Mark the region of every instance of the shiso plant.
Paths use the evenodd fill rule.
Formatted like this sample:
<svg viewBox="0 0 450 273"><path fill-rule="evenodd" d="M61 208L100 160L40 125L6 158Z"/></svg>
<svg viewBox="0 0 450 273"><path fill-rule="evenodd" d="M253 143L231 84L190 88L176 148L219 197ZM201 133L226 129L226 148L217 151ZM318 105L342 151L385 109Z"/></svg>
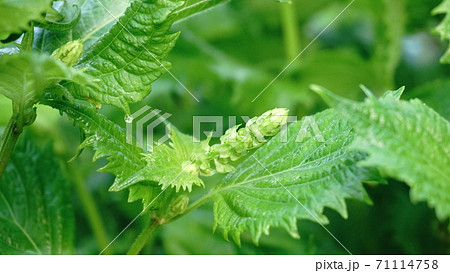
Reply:
<svg viewBox="0 0 450 273"><path fill-rule="evenodd" d="M376 188L395 181L404 182L410 189L411 201L424 202L434 210L444 241L448 240L448 221L450 214L450 163L449 82L429 85L425 94L444 94L440 104L425 103L418 98L403 99L404 87L378 94L361 85L366 98L362 101L332 92L322 86L306 84L311 91L298 102L311 101L316 92L330 108L303 116L299 121L287 126L288 109L272 105L259 112L246 123L230 127L219 139L208 138L195 140L171 123L169 142L154 146L153 151L145 151L134 142L129 143L123 124L114 121L103 108L117 108L126 118L132 114L130 105L143 103L163 74L172 76L161 80L181 83L181 92L189 91L170 71L172 67L182 69L183 64L169 63L170 54L185 31L187 39L204 51L213 53L215 61L223 62L210 70L229 80L236 80L234 96L240 101L247 98L242 89L248 87L250 81L244 77L265 78L262 71L252 71L235 61L228 59L187 30L175 31L173 25L192 20L194 16L229 1L225 0L70 0L64 1L0 0L0 94L11 102L10 117L0 140L0 254L74 254L75 220L69 180L77 181L72 186L78 194L101 253L113 253L113 248L122 253L137 254L151 241L160 226L169 226L203 206L214 213L213 230L219 231L227 241L230 237L239 247L243 239L258 244L263 234L268 235L272 228L281 228L294 238L299 238L298 220L302 219L325 225L329 223L325 208L334 210L344 218L348 217L347 198L371 205L367 188ZM143 229L131 245L117 248L105 233L104 223L83 179L78 172L96 165L86 163L78 171L75 167L85 149L94 151L92 157L104 165L100 171L112 174L115 181L108 187L111 192L128 192L128 202L142 201L142 207L136 211L143 220ZM385 90L393 86L395 70L399 62L399 39L406 24L402 14L407 0L367 4L380 19L383 39L377 40L374 56L370 61L371 72ZM26 132L40 114L37 107L52 108L70 119L80 132L79 152L70 160L61 161L55 151L58 141L43 148ZM287 57L291 59L298 53L293 3L300 7L303 1L266 1L273 5L280 5ZM443 20L434 30L446 43L450 38L450 0L444 0L431 12ZM313 135L299 140L297 136L311 116L321 134L321 142ZM439 60L447 69L450 62L450 48ZM341 52L339 57L346 58L354 53ZM367 55L364 39L359 47ZM258 94L260 90L253 90L249 94ZM195 67L184 68L191 73ZM396 18L400 23L387 22ZM291 88L292 84L284 83L284 87ZM172 87L162 84L159 89ZM285 141L279 136L286 133Z"/></svg>

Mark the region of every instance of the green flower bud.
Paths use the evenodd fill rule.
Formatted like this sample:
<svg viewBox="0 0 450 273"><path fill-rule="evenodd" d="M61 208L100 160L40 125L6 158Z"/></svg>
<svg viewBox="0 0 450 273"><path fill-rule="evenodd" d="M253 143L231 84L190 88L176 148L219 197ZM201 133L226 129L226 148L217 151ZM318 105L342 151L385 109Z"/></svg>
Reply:
<svg viewBox="0 0 450 273"><path fill-rule="evenodd" d="M226 131L225 133L221 138L220 136L221 143L235 143L237 140L238 133L238 129L240 126L241 125L236 125Z"/></svg>
<svg viewBox="0 0 450 273"><path fill-rule="evenodd" d="M200 175L205 176L211 176L215 174L216 173L209 165L209 167L204 169L200 168L199 173Z"/></svg>
<svg viewBox="0 0 450 273"><path fill-rule="evenodd" d="M283 108L276 108L266 112L261 116L252 118L246 123L246 127L239 129L240 125L234 126L226 131L224 135L220 138L221 143L208 146L209 138L205 145L200 152L195 153L196 157L190 159L195 162L186 161L182 163L182 168L187 172L196 175L208 176L216 173L211 166L211 160L214 160L215 170L220 173L227 173L233 171L234 167L228 161L235 161L246 155L250 149L254 149L263 145L266 141L265 136L272 136L278 133L283 125L287 123L287 116L288 110Z"/></svg>
<svg viewBox="0 0 450 273"><path fill-rule="evenodd" d="M250 128L249 128L245 127L247 128L243 128L238 132L237 143L241 146L236 148L241 148L245 150L247 150L253 148L254 144L254 137L251 132ZM249 123L248 121L247 124Z"/></svg>
<svg viewBox="0 0 450 273"><path fill-rule="evenodd" d="M228 162L224 159L216 158L214 158L214 162L217 170L219 173L226 173L230 172L234 170L234 167L226 163Z"/></svg>
<svg viewBox="0 0 450 273"><path fill-rule="evenodd" d="M83 44L80 40L76 40L67 43L54 51L51 55L53 57L60 60L68 66L72 67L77 64L81 57L83 49Z"/></svg>
<svg viewBox="0 0 450 273"><path fill-rule="evenodd" d="M196 167L197 166L199 174L203 176L210 176L214 174L215 172L212 170L210 162L210 159L206 152L203 154L199 155L195 163Z"/></svg>
<svg viewBox="0 0 450 273"><path fill-rule="evenodd" d="M288 110L284 108L276 108L272 110L267 112L257 120L260 122L259 127L262 134L266 136L272 136L276 134L280 131L281 127L287 123L288 114Z"/></svg>
<svg viewBox="0 0 450 273"><path fill-rule="evenodd" d="M211 150L210 153L212 157L228 158L231 154L232 152L232 148L229 144L223 143L225 144L213 144L215 145L211 146Z"/></svg>
<svg viewBox="0 0 450 273"><path fill-rule="evenodd" d="M168 217L169 219L181 214L185 211L189 203L189 196L186 194L181 194L169 204L169 210Z"/></svg>
<svg viewBox="0 0 450 273"><path fill-rule="evenodd" d="M192 162L188 160L188 161L183 161L181 167L184 172L194 175L198 175L199 174L199 170L197 165L194 163L190 163Z"/></svg>

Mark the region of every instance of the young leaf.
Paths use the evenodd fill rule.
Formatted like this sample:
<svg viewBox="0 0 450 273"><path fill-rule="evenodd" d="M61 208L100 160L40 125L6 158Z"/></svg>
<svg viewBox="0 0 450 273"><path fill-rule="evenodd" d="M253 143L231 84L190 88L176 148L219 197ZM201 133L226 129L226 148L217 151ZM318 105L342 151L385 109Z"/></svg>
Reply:
<svg viewBox="0 0 450 273"><path fill-rule="evenodd" d="M133 202L138 200L142 201L144 211L145 210L150 210L154 211L159 214L163 215L169 204L172 199L176 197L176 193L175 189L171 188L166 189L162 192L161 186L156 183L152 181L144 181L128 186L129 192L128 202Z"/></svg>
<svg viewBox="0 0 450 273"><path fill-rule="evenodd" d="M49 88L56 85L59 81L64 80L72 82L78 85L88 86L93 88L96 87L94 83L94 79L90 76L83 73L79 70L69 67L60 61L47 55L34 52L25 52L20 54L8 55L4 55L0 57L0 94L4 95L13 101L23 111L32 111L32 106L37 103L40 96ZM25 113L26 116L31 113Z"/></svg>
<svg viewBox="0 0 450 273"><path fill-rule="evenodd" d="M66 18L68 17L61 15L63 14L59 14L57 15L61 17L66 20L58 21L51 21L51 20L44 22L35 22L35 26L41 28L49 30L56 32L61 32L71 30L79 21L81 17L81 12L77 5L73 7L75 7L75 13L72 17Z"/></svg>
<svg viewBox="0 0 450 273"><path fill-rule="evenodd" d="M157 218L160 224L165 224L169 220L185 211L189 202L189 195L186 193L179 193L173 188L167 187L166 189L162 190L160 186L152 182L148 182L144 181L130 186L129 188L130 192L128 201L131 202L142 199L143 207L143 211L150 211L153 218Z"/></svg>
<svg viewBox="0 0 450 273"><path fill-rule="evenodd" d="M101 104L110 104L118 107L129 113L128 103L140 101L151 92L151 83L168 70L170 64L163 60L175 44L179 33L170 34L169 30L174 20L173 11L180 6L183 2L166 0L134 0L127 9L125 13L106 35L102 37L80 62L78 67L86 69L86 73L100 79L101 90L92 90L74 87L73 92L77 98L88 99Z"/></svg>
<svg viewBox="0 0 450 273"><path fill-rule="evenodd" d="M59 162L55 160L50 147L42 151L29 141L17 145L9 163L0 181L0 254L71 254L73 249L74 229L74 217L68 185L59 167Z"/></svg>
<svg viewBox="0 0 450 273"><path fill-rule="evenodd" d="M399 100L403 89L387 92L382 98L376 99L372 94L363 102L359 103L342 98L321 87L313 88L350 123L358 135L351 148L369 153L369 157L362 162L365 166L372 166L378 168L391 177L404 181L411 187L411 198L415 201L427 201L429 206L435 208L438 219L443 221L450 216L450 189L450 123L418 99L407 101Z"/></svg>
<svg viewBox="0 0 450 273"><path fill-rule="evenodd" d="M51 6L52 0L13 0L15 1L7 0L0 0L0 17L3 20L0 20L0 40L7 38L9 34L14 33L20 33L27 30L31 29L30 21L42 21L44 18L43 14L52 10Z"/></svg>
<svg viewBox="0 0 450 273"><path fill-rule="evenodd" d="M78 39L83 41L85 48L89 50L101 37L107 33L115 22L115 18L119 18L125 11L131 0L66 0L59 9L60 14L64 16L64 21L75 22L79 12L81 15L78 23L69 31L58 31L40 30L35 35L35 46L39 51L50 53L67 42ZM174 12L175 17L175 22L181 21L202 12L215 6L230 1L228 0L187 0L184 5Z"/></svg>
<svg viewBox="0 0 450 273"><path fill-rule="evenodd" d="M196 158L206 153L207 143L205 141L198 143L193 142L193 138L180 132L174 128L171 129L171 141L170 146L163 144L155 147L152 153L143 154L147 163L146 167L137 172L126 181L122 183L115 182L111 189L117 191L139 182L144 181L157 181L163 190L168 187L175 188L177 192L181 189L191 191L193 185L204 186L203 182L196 173L191 170L194 166L192 165Z"/></svg>
<svg viewBox="0 0 450 273"><path fill-rule="evenodd" d="M450 41L450 0L443 0L443 2L432 11L433 15L442 14L444 14L444 18L442 22L436 27L436 31L441 35L441 39L445 41ZM449 46L446 52L442 58L441 57L441 62L444 63L450 63L450 46Z"/></svg>
<svg viewBox="0 0 450 273"><path fill-rule="evenodd" d="M35 48L40 51L50 53L64 44L73 40L79 40L83 41L84 47L89 50L95 42L105 34L106 34L115 22L115 18L119 18L125 11L131 0L66 0L58 10L60 14L64 17L64 21L75 21L80 12L80 18L76 25L68 31L60 31L40 30L35 32Z"/></svg>
<svg viewBox="0 0 450 273"><path fill-rule="evenodd" d="M176 17L175 21L178 22L187 19L192 16L196 15L209 9L217 5L219 5L227 2L231 0L188 0L184 1L184 5L174 12L174 14Z"/></svg>
<svg viewBox="0 0 450 273"><path fill-rule="evenodd" d="M325 224L328 220L323 213L324 207L330 207L338 211L343 217L347 217L345 198L351 198L363 201L370 202L361 182L376 179L376 172L360 167L355 163L365 157L360 153L347 151L346 147L354 140L354 133L344 120L336 117L336 111L328 110L314 116L314 120L317 127L313 132L318 134L310 138L304 137L306 128L315 127L310 118L306 118L288 127L287 134L288 138L287 142L281 141L280 134L271 139L266 145L260 148L237 167L235 171L227 175L222 183L218 184L214 191L214 208L215 226L221 228L226 238L230 233L234 240L239 243L241 232L249 231L253 239L257 243L262 233L268 234L270 226L283 228L294 237L298 237L296 224L298 218L307 219Z"/></svg>
<svg viewBox="0 0 450 273"><path fill-rule="evenodd" d="M25 52L19 54L9 55L5 55L0 58L0 93L11 99L15 103L26 106L31 106L37 102L37 98L48 88L62 80L70 81L81 85L96 86L92 84L95 79L77 70L69 67L60 61L47 55L33 52Z"/></svg>

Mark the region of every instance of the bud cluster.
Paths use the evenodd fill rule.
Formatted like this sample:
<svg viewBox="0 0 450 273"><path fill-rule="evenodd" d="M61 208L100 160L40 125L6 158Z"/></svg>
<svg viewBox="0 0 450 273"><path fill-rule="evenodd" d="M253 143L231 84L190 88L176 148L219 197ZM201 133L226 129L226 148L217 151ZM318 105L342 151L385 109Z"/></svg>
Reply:
<svg viewBox="0 0 450 273"><path fill-rule="evenodd" d="M257 148L264 144L266 141L265 137L275 136L280 131L282 126L286 124L287 118L288 110L283 108L276 108L266 112L261 116L252 118L247 122L245 127L241 128L237 125L227 130L224 135L220 138L221 143L205 147L205 153L197 153L196 157L192 159L191 163L187 161L184 167L187 172L207 176L213 175L216 172L223 173L231 172L234 168L229 161L235 161L248 154L249 150ZM211 162L214 162L215 167L215 171L211 167Z"/></svg>
<svg viewBox="0 0 450 273"><path fill-rule="evenodd" d="M210 159L208 151L209 149L209 145L207 150L206 148L203 152L198 152L198 151L191 156L191 159L183 162L181 167L184 171L194 175L210 176L214 174L214 170L211 167Z"/></svg>

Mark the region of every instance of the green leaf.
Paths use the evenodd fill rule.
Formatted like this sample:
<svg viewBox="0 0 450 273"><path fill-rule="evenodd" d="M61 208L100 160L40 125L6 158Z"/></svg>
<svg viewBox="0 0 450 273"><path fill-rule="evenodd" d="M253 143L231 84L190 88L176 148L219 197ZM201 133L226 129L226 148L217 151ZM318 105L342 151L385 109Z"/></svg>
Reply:
<svg viewBox="0 0 450 273"><path fill-rule="evenodd" d="M133 202L138 200L142 201L144 211L145 210L151 210L155 211L159 214L163 215L169 204L172 199L176 197L175 189L168 188L163 191L160 185L152 181L144 181L128 186L129 192L128 202Z"/></svg>
<svg viewBox="0 0 450 273"><path fill-rule="evenodd" d="M131 202L142 199L143 211L150 211L152 218L158 218L160 224L166 224L171 219L185 211L189 203L189 197L187 193L178 193L174 188L167 188L162 190L160 186L153 182L148 182L144 181L130 186L129 188L130 192L128 201Z"/></svg>
<svg viewBox="0 0 450 273"><path fill-rule="evenodd" d="M171 129L171 141L170 146L163 144L155 147L152 153L143 154L147 163L146 167L137 172L126 181L116 181L110 189L117 191L126 188L133 184L143 181L157 181L163 190L168 187L175 188L177 193L181 189L191 191L193 185L204 186L203 182L196 173L192 173L189 168L198 156L206 153L207 142L203 141L198 143L193 142L193 137L183 134L174 128Z"/></svg>
<svg viewBox="0 0 450 273"><path fill-rule="evenodd" d="M440 34L443 41L450 41L450 0L443 0L443 2L432 11L432 15L444 14L444 18L442 22L436 27L436 32ZM450 63L450 45L448 48L441 60L442 63Z"/></svg>
<svg viewBox="0 0 450 273"><path fill-rule="evenodd" d="M62 80L70 81L81 85L96 86L92 84L94 78L84 74L80 71L69 67L60 61L47 55L33 52L25 52L19 54L0 56L0 93L9 98L16 103L27 107L31 106L37 102L39 96L48 88Z"/></svg>
<svg viewBox="0 0 450 273"><path fill-rule="evenodd" d="M57 48L70 41L78 39L82 41L86 49L90 49L98 40L110 30L112 25L116 22L114 18L119 18L125 11L131 0L66 0L58 10L64 18L64 22L75 22L79 12L81 15L78 23L69 31L56 31L42 30L37 32L35 36L35 46L39 51L51 53ZM224 3L230 0L211 0L207 1L201 0L190 0L184 1L184 5L174 12L176 22L180 21L211 8L216 5Z"/></svg>
<svg viewBox="0 0 450 273"><path fill-rule="evenodd" d="M51 6L52 0L0 0L0 18L3 18L0 22L0 40L5 39L9 34L14 33L20 33L32 29L31 25L31 21L43 21L44 17L43 14L52 10Z"/></svg>
<svg viewBox="0 0 450 273"><path fill-rule="evenodd" d="M78 67L86 69L86 73L100 79L101 90L94 90L74 87L73 91L76 97L82 99L88 99L101 104L110 104L118 107L129 113L128 103L140 101L151 92L151 83L167 71L171 64L163 60L175 44L180 33L169 34L169 30L174 20L173 11L180 6L181 2L165 0L134 0L127 9L125 13L106 35L102 37L80 62Z"/></svg>
<svg viewBox="0 0 450 273"><path fill-rule="evenodd" d="M315 123L325 142L319 142L320 135L296 141L298 133L304 134L308 124L313 125L310 118L305 118L298 122L289 126L287 131L288 141L283 143L278 135L273 138L264 146L258 150L241 164L237 166L236 170L225 177L224 181L218 184L214 191L214 202L215 226L221 228L226 238L230 233L236 242L240 243L240 234L245 231L249 231L255 243L263 233L268 234L270 226L283 228L294 237L298 237L296 224L298 218L307 219L325 224L329 221L323 213L324 207L329 207L338 211L343 217L347 217L345 198L352 198L371 203L363 187L361 182L372 180L377 177L375 172L359 166L355 163L365 157L360 153L346 151L347 146L354 140L354 133L345 121L336 117L336 111L328 110L314 116ZM304 208L296 199L302 203Z"/></svg>
<svg viewBox="0 0 450 273"><path fill-rule="evenodd" d="M17 146L5 171L0 182L0 254L71 254L73 249L74 229L74 217L68 184L59 167L59 162L54 157L49 146L44 150L39 150L31 141L26 141Z"/></svg>
<svg viewBox="0 0 450 273"><path fill-rule="evenodd" d="M167 189L159 196L162 191L161 186L147 177L139 176L142 170L147 167L143 150L127 142L125 130L112 122L102 115L93 109L67 101L48 100L41 102L43 103L64 112L84 131L85 139L78 149L92 147L95 151L93 161L106 156L108 163L98 171L108 172L116 176L114 183L109 190L114 191L118 191L126 188L130 189L129 202L132 202L141 199L143 204L144 208L154 210L163 208L167 209L167 204L171 199L175 197L175 190ZM162 169L163 165L154 165Z"/></svg>
<svg viewBox="0 0 450 273"><path fill-rule="evenodd" d="M136 146L127 143L126 136L124 129L110 121L93 109L67 101L48 100L41 102L66 113L85 133L85 139L79 148L82 149L87 147L91 147L96 151L93 157L93 161L106 156L108 160L108 164L99 170L103 172L108 172L115 175L115 184L122 184L135 174L145 167L145 162L141 156L142 150ZM112 186L111 190L115 190Z"/></svg>
<svg viewBox="0 0 450 273"><path fill-rule="evenodd" d="M35 35L35 48L40 51L50 53L59 47L68 42L75 40L81 40L86 49L90 49L95 43L95 42L110 30L112 25L116 22L114 18L119 18L125 11L131 0L66 0L58 10L64 18L64 21L73 21L77 16L80 11L81 15L79 20L75 26L69 31L58 32L46 30L37 31Z"/></svg>
<svg viewBox="0 0 450 273"><path fill-rule="evenodd" d="M25 52L20 54L8 55L4 55L0 57L0 94L4 95L13 101L18 108L20 112L25 111L32 112L32 106L37 103L40 97L48 88L53 87L62 80L69 81L78 85L88 86L95 89L94 79L79 70L69 67L60 61L47 55L34 52ZM24 113L25 116L32 116L32 113Z"/></svg>
<svg viewBox="0 0 450 273"><path fill-rule="evenodd" d="M411 200L416 201L427 201L430 207L435 208L438 219L443 221L450 216L450 189L450 131L450 123L418 99L408 101L398 100L403 88L396 91L389 91L382 98L377 99L372 95L363 102L356 102L342 98L323 88L315 87L314 89L331 105L335 107L339 112L354 128L358 135L351 148L368 153L369 157L362 162L365 166L377 167L389 176L405 182L411 187Z"/></svg>
<svg viewBox="0 0 450 273"><path fill-rule="evenodd" d="M74 6L76 10L75 13L72 18L67 18L67 17L60 14L57 14L62 17L66 20L60 21L49 21L51 20L44 22L35 22L35 26L41 28L57 32L67 31L72 29L79 21L81 17L81 12L78 6Z"/></svg>
<svg viewBox="0 0 450 273"><path fill-rule="evenodd" d="M184 5L174 12L174 14L176 17L175 21L178 22L187 19L192 16L196 15L209 9L217 5L219 5L231 1L229 0L206 0L208 1L202 0L188 0L184 1Z"/></svg>

